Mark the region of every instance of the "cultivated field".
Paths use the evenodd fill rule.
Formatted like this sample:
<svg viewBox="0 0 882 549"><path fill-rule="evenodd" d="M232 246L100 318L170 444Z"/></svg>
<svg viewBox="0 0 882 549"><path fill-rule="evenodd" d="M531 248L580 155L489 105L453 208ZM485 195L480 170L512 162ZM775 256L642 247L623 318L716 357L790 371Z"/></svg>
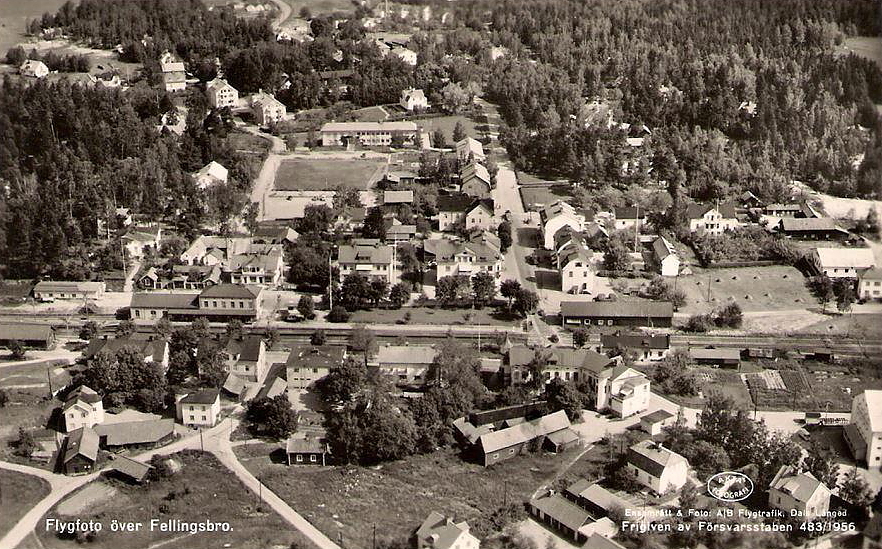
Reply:
<svg viewBox="0 0 882 549"><path fill-rule="evenodd" d="M274 182L274 189L286 191L297 190L332 190L340 185L360 190L367 190L372 182L378 179L384 162L376 160L358 159L351 160L345 159L287 159L282 161Z"/></svg>
<svg viewBox="0 0 882 549"><path fill-rule="evenodd" d="M95 548L145 548L163 544L167 547L214 548L225 546L250 548L283 547L291 546L313 548L311 544L266 506L261 507L255 495L247 489L211 455L194 452L184 452L175 456L185 464L181 470L167 479L155 480L144 486L134 486L112 479L96 481L71 495L48 513L46 517L57 517L61 519L102 520L104 529L89 546ZM202 521L229 521L232 531L190 535L149 530L149 521L155 518L163 521L177 519L185 522ZM74 539L59 539L54 533L38 529L37 534L44 546L56 549L82 547ZM110 532L110 521L112 520L143 522L146 526L139 532ZM60 513L67 503L78 498L89 499L88 506L77 506L76 517L68 517ZM114 490L102 488L109 486Z"/></svg>
<svg viewBox="0 0 882 549"><path fill-rule="evenodd" d="M6 534L27 511L50 492L49 486L47 482L35 476L0 469L0 514L0 537Z"/></svg>
<svg viewBox="0 0 882 549"><path fill-rule="evenodd" d="M693 267L694 274L689 276L680 276L676 282L677 287L686 292L686 304L679 311L688 314L704 312L733 300L737 302L745 312L755 311L804 309L816 305L815 301L806 288L804 277L797 269L787 266L708 269Z"/></svg>
<svg viewBox="0 0 882 549"><path fill-rule="evenodd" d="M378 545L385 541L405 540L432 510L454 516L459 520L468 520L497 509L506 501L513 503L527 500L536 489L563 468L580 450L574 449L559 455L537 454L520 456L487 468L464 462L452 451L440 451L430 455L415 456L375 468L351 467L312 468L308 466L290 467L265 457L271 445L250 446L246 449L239 446L236 451L245 466L284 500L335 541L342 535L342 546L349 549L363 549L372 546L372 532L375 524Z"/></svg>

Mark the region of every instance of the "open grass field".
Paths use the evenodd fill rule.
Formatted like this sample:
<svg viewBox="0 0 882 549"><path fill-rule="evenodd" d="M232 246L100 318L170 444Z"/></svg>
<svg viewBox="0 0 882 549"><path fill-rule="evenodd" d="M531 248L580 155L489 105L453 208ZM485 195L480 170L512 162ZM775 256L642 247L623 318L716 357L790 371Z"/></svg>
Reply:
<svg viewBox="0 0 882 549"><path fill-rule="evenodd" d="M0 537L6 534L36 503L49 494L50 488L47 482L35 476L0 469L0 514Z"/></svg>
<svg viewBox="0 0 882 549"><path fill-rule="evenodd" d="M76 513L76 518L83 520L97 520L103 522L103 530L89 546L95 548L147 548L161 543L167 548L207 549L220 547L251 548L284 547L314 547L304 537L295 531L268 507L260 508L256 496L247 489L211 455L194 452L184 452L175 456L183 462L183 468L169 478L153 481L143 486L134 486L112 479L95 481L65 499L89 498L88 506ZM161 521L176 519L187 522L210 521L227 521L233 529L229 532L205 532L194 535L149 530L150 520L155 518ZM37 534L44 546L56 549L81 547L75 540L58 538L54 533L38 529ZM115 520L145 523L140 532L110 532L110 521ZM64 520L72 518L60 515L58 508L64 508L64 501L46 515ZM90 487L108 484L114 488L113 496L108 498L109 491Z"/></svg>
<svg viewBox="0 0 882 549"><path fill-rule="evenodd" d="M60 401L54 399L50 400L46 395L39 397L20 389L11 389L7 391L10 401L6 406L0 408L0 459L25 463L29 465L40 466L13 455L14 450L9 443L17 439L18 428L22 427L26 429L41 429L45 428L54 408L60 406Z"/></svg>
<svg viewBox="0 0 882 549"><path fill-rule="evenodd" d="M355 9L353 3L349 0L282 0L292 7L291 19L299 17L300 10L305 7L308 9L313 17L318 15L329 14L336 12L351 12Z"/></svg>
<svg viewBox="0 0 882 549"><path fill-rule="evenodd" d="M480 139L482 135L478 128L478 123L468 117L459 115L453 116L445 116L415 120L415 123L422 127L431 134L433 132L439 129L444 133L449 146L453 145L452 135L457 122L461 122L467 135L476 139Z"/></svg>
<svg viewBox="0 0 882 549"><path fill-rule="evenodd" d="M559 200L569 200L572 196L568 185L562 184L560 185L536 186L525 186L520 188L521 195L525 210L530 211L537 211ZM519 173L517 177L521 178L523 174Z"/></svg>
<svg viewBox="0 0 882 549"><path fill-rule="evenodd" d="M373 107L368 107L354 111L350 114L357 120L363 122L377 122L385 120L387 117L387 112L379 106L371 106Z"/></svg>
<svg viewBox="0 0 882 549"><path fill-rule="evenodd" d="M286 159L281 162L274 184L275 190L332 190L341 184L354 189L365 190L369 188L370 184L378 179L380 170L384 163L377 160L358 159L354 160L332 159Z"/></svg>
<svg viewBox="0 0 882 549"><path fill-rule="evenodd" d="M803 328L798 332L808 334L823 334L846 335L856 338L877 338L882 337L882 314L853 314L851 315L834 315L825 317L820 321ZM835 309L835 305L829 305L828 309Z"/></svg>
<svg viewBox="0 0 882 549"><path fill-rule="evenodd" d="M332 539L348 549L364 549L372 546L372 527L376 524L377 542L405 540L432 510L456 516L457 520L468 520L501 507L506 499L510 503L527 500L538 487L551 479L574 458L580 450L574 449L559 455L545 454L524 455L502 462L490 469L464 462L453 451L439 451L429 455L415 456L376 468L350 467L312 468L308 466L291 467L264 457L243 460L243 464L277 494ZM242 456L245 451L239 446L236 453Z"/></svg>
<svg viewBox="0 0 882 549"><path fill-rule="evenodd" d="M803 275L795 268L786 266L707 269L693 267L694 275L677 277L676 286L686 292L686 304L679 311L690 314L709 311L731 300L736 301L745 312L765 310L785 310L802 309L814 305L815 301L806 288ZM710 302L708 298L708 287L710 287Z"/></svg>
<svg viewBox="0 0 882 549"><path fill-rule="evenodd" d="M27 1L13 0L2 0L0 4L0 53L5 54L7 50L24 39L23 32L28 20L41 17L44 12L55 12L64 4L66 0L31 0Z"/></svg>
<svg viewBox="0 0 882 549"><path fill-rule="evenodd" d="M351 317L350 322L373 324L395 324L404 319L406 313L410 312L410 319L407 324L455 325L488 325L488 334L492 330L492 326L513 326L517 321L497 317L493 308L475 309L448 309L424 307L410 307L397 310L374 309L369 311L357 311Z"/></svg>
<svg viewBox="0 0 882 549"><path fill-rule="evenodd" d="M847 38L839 49L840 52L845 53L852 52L862 57L876 62L882 68L882 37L862 36Z"/></svg>

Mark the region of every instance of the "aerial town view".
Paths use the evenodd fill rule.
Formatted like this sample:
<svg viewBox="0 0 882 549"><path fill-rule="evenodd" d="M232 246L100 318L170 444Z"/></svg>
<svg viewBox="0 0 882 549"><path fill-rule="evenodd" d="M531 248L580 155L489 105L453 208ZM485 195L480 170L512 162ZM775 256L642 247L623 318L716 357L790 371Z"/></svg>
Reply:
<svg viewBox="0 0 882 549"><path fill-rule="evenodd" d="M882 549L882 2L872 0L0 0L0 549Z"/></svg>

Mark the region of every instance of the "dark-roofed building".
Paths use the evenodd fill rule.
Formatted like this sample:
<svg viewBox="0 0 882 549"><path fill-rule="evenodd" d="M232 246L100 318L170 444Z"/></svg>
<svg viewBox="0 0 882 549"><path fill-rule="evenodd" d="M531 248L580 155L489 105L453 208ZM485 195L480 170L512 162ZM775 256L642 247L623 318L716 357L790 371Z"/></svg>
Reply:
<svg viewBox="0 0 882 549"><path fill-rule="evenodd" d="M176 405L177 419L185 425L192 427L210 427L216 424L220 415L220 395L218 389L203 389L198 391L176 397Z"/></svg>
<svg viewBox="0 0 882 549"><path fill-rule="evenodd" d="M130 308L132 321L136 324L154 324L164 317L172 321L191 321L197 318L204 317L213 322L227 322L233 319L237 319L243 322L251 322L260 316L260 304L263 288L259 286L249 286L238 284L217 284L204 289L200 294L155 292L133 294Z"/></svg>
<svg viewBox="0 0 882 549"><path fill-rule="evenodd" d="M62 469L65 474L72 475L88 474L94 470L98 461L99 443L99 438L95 431L88 427L82 427L71 432L65 439L62 462Z"/></svg>
<svg viewBox="0 0 882 549"><path fill-rule="evenodd" d="M329 445L322 438L308 437L292 437L287 440L286 447L287 465L321 465L323 466L331 464L331 453Z"/></svg>
<svg viewBox="0 0 882 549"><path fill-rule="evenodd" d="M545 365L544 372L546 383L554 379L578 382L587 380L589 371L601 371L611 364L613 360L606 356L588 349L575 349L559 347L544 349L537 349L524 345L513 345L509 351L504 366L505 379L512 384L520 384L530 381L530 364L538 353L545 358Z"/></svg>
<svg viewBox="0 0 882 549"><path fill-rule="evenodd" d="M152 466L121 455L115 455L110 468L110 474L131 483L140 484L146 480Z"/></svg>
<svg viewBox="0 0 882 549"><path fill-rule="evenodd" d="M509 427L505 427L479 436L472 450L480 463L486 467L520 454L530 443L544 445L546 437L554 433L570 429L571 424L566 414L562 409L558 411L529 421L523 421Z"/></svg>
<svg viewBox="0 0 882 549"><path fill-rule="evenodd" d="M633 206L631 207L619 207L614 209L614 215L615 221L614 226L616 230L622 230L646 225L648 209Z"/></svg>
<svg viewBox="0 0 882 549"><path fill-rule="evenodd" d="M141 357L143 361L156 364L164 371L168 369L169 355L169 346L166 340L155 335L156 334L135 333L113 338L103 337L91 340L83 355L86 361L92 360L100 353L106 353L114 355L123 348L133 349Z"/></svg>
<svg viewBox="0 0 882 549"><path fill-rule="evenodd" d="M616 531L616 525L607 517L597 518L585 509L573 502L558 494L552 492L543 496L531 499L528 505L528 510L533 517L565 536L569 540L581 545L585 543L589 537L595 534L613 536Z"/></svg>
<svg viewBox="0 0 882 549"><path fill-rule="evenodd" d="M346 348L342 346L324 345L319 346L309 345L298 345L291 348L286 364L288 387L290 392L308 389L317 381L327 376L331 369L341 366L346 357Z"/></svg>
<svg viewBox="0 0 882 549"><path fill-rule="evenodd" d="M413 190L387 190L383 192L383 205L412 204L414 199L414 195Z"/></svg>
<svg viewBox="0 0 882 549"><path fill-rule="evenodd" d="M390 285L397 283L398 277L395 272L393 260L393 246L382 244L378 242L357 241L351 245L343 245L339 247L337 263L339 267L341 280L350 274L359 274L371 280L378 279L386 280Z"/></svg>
<svg viewBox="0 0 882 549"><path fill-rule="evenodd" d="M645 415L640 418L640 429L652 436L655 436L661 434L662 428L674 424L676 417L673 413L660 409Z"/></svg>
<svg viewBox="0 0 882 549"><path fill-rule="evenodd" d="M831 240L840 241L847 240L851 236L848 231L840 227L834 219L830 218L797 218L785 217L780 220L776 228L777 231L789 237L798 239L809 240Z"/></svg>
<svg viewBox="0 0 882 549"><path fill-rule="evenodd" d="M93 430L98 434L101 448L114 449L137 446L154 446L163 445L171 441L174 437L174 420L170 418L164 418L139 421L132 421L97 425Z"/></svg>
<svg viewBox="0 0 882 549"><path fill-rule="evenodd" d="M688 481L688 461L682 456L650 440L645 440L630 447L627 453L626 464L629 471L636 481L659 494L663 494L671 490L678 490Z"/></svg>
<svg viewBox="0 0 882 549"><path fill-rule="evenodd" d="M631 504L623 498L613 493L599 485L596 481L590 481L586 479L581 479L568 487L562 494L566 498L586 510L595 517L607 517L615 507L626 508Z"/></svg>
<svg viewBox="0 0 882 549"><path fill-rule="evenodd" d="M673 306L670 302L656 301L629 301L607 302L579 301L564 301L560 303L562 324L566 329L583 325L615 326L670 327L672 323L673 313Z"/></svg>
<svg viewBox="0 0 882 549"><path fill-rule="evenodd" d="M260 226L252 234L252 240L256 243L273 244L294 243L300 236L293 228L285 226L278 227L266 226Z"/></svg>
<svg viewBox="0 0 882 549"><path fill-rule="evenodd" d="M696 364L735 368L740 367L741 353L740 349L734 348L689 348L689 354Z"/></svg>
<svg viewBox="0 0 882 549"><path fill-rule="evenodd" d="M617 349L629 352L637 363L647 363L661 360L667 355L671 348L670 343L670 336L666 334L650 335L637 333L620 334L602 334L600 344L597 349L598 354Z"/></svg>
<svg viewBox="0 0 882 549"><path fill-rule="evenodd" d="M56 339L54 330L52 326L47 324L26 324L14 322L5 322L0 324L0 347L8 348L12 341L16 341L26 348L41 349L50 349L54 347Z"/></svg>

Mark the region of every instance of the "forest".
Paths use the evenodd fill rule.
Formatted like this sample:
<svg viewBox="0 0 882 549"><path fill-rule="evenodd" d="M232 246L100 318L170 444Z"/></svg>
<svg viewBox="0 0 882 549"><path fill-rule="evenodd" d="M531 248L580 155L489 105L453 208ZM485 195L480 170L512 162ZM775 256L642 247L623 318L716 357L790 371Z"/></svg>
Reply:
<svg viewBox="0 0 882 549"><path fill-rule="evenodd" d="M785 2L706 0L652 1L513 0L506 2L468 2L460 5L460 19L469 20L475 10L489 9L495 41L533 58L507 56L494 65L485 90L490 99L499 103L510 128L502 138L518 167L595 186L632 183L627 176L622 182L613 169L627 147L622 139L609 144L581 124L580 112L587 98L611 105L615 121L647 126L652 129L649 156L672 153L684 175L687 194L702 201L724 197L732 191L750 189L772 199L790 179L802 180L819 190L842 196L879 197L882 192L882 123L874 104L882 104L882 68L853 54L838 55L834 48L850 35L880 35L879 4L870 0L789 0Z"/></svg>

